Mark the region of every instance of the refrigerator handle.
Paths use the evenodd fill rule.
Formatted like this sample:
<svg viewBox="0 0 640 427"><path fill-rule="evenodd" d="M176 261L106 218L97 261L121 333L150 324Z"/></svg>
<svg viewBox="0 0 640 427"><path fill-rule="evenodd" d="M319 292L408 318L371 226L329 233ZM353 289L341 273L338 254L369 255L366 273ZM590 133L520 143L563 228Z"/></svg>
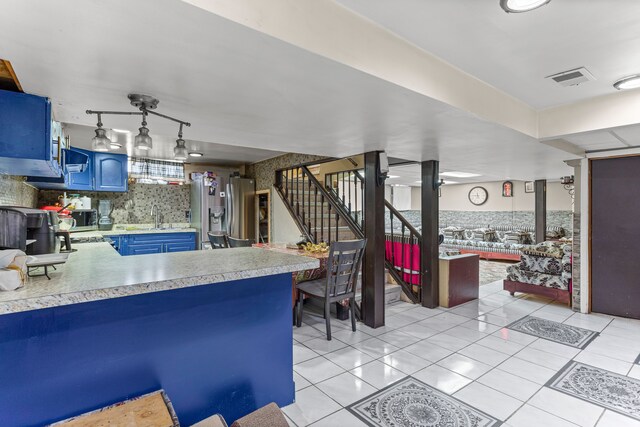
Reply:
<svg viewBox="0 0 640 427"><path fill-rule="evenodd" d="M234 196L231 183L227 183L226 188L227 192L226 196L227 212L228 216L227 227L227 234L231 237L235 222L234 201Z"/></svg>

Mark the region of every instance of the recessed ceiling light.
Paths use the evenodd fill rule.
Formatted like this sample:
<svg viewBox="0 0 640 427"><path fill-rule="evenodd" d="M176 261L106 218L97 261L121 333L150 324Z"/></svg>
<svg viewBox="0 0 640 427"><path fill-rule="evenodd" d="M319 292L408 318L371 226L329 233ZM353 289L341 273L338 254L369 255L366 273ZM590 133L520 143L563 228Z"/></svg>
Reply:
<svg viewBox="0 0 640 427"><path fill-rule="evenodd" d="M640 74L634 75L623 78L615 82L613 86L619 90L624 90L638 88L640 87Z"/></svg>
<svg viewBox="0 0 640 427"><path fill-rule="evenodd" d="M197 152L189 152L189 156L194 157L202 157L203 155L203 153Z"/></svg>
<svg viewBox="0 0 640 427"><path fill-rule="evenodd" d="M505 12L512 13L517 13L526 12L540 7L550 2L552 0L500 0L500 5Z"/></svg>
<svg viewBox="0 0 640 427"><path fill-rule="evenodd" d="M130 133L130 131L126 130L112 128L112 131L119 133Z"/></svg>
<svg viewBox="0 0 640 427"><path fill-rule="evenodd" d="M449 172L444 172L440 173L441 176L445 176L459 178L467 178L478 177L482 175L471 173L461 172L455 171L451 171Z"/></svg>

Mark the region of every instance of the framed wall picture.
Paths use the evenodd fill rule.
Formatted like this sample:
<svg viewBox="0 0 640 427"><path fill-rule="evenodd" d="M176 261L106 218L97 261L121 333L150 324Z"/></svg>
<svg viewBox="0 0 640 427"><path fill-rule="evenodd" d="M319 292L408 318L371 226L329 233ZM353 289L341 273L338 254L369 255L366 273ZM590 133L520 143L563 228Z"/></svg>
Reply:
<svg viewBox="0 0 640 427"><path fill-rule="evenodd" d="M534 183L533 181L526 181L525 184L525 193L531 193L535 192Z"/></svg>
<svg viewBox="0 0 640 427"><path fill-rule="evenodd" d="M502 185L502 196L505 197L513 197L513 183L510 181L504 181Z"/></svg>

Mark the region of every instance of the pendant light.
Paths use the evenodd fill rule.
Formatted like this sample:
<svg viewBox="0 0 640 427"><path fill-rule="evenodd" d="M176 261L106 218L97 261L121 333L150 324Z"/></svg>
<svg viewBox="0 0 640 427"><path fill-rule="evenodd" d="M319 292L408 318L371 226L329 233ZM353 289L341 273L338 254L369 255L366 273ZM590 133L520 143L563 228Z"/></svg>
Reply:
<svg viewBox="0 0 640 427"><path fill-rule="evenodd" d="M180 126L178 135L178 139L176 141L176 145L173 150L174 154L174 159L178 161L186 161L188 157L188 151L185 145L185 141L182 138L182 129L183 125L181 123Z"/></svg>
<svg viewBox="0 0 640 427"><path fill-rule="evenodd" d="M552 0L500 0L500 5L505 12L510 13L518 13L527 12L536 9L549 3Z"/></svg>
<svg viewBox="0 0 640 427"><path fill-rule="evenodd" d="M142 111L143 118L142 123L142 127L139 128L139 134L135 136L134 148L142 150L150 150L152 147L152 139L149 135L149 129L145 126L147 125L146 118L147 114L146 111Z"/></svg>
<svg viewBox="0 0 640 427"><path fill-rule="evenodd" d="M111 141L106 135L106 130L102 127L103 125L101 121L101 116L102 115L98 114L98 119L97 128L95 131L96 136L92 138L92 146L94 151L105 152L109 151L109 146L110 148Z"/></svg>

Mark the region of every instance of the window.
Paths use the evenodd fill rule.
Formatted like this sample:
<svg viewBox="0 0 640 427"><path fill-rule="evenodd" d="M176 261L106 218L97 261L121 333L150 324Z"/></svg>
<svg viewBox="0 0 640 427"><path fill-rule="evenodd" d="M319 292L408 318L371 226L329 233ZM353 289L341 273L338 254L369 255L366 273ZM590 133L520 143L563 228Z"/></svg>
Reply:
<svg viewBox="0 0 640 427"><path fill-rule="evenodd" d="M180 162L175 162L142 158L131 157L128 159L129 167L129 177L137 179L140 183L152 183L165 184L168 182L185 182L184 164Z"/></svg>

